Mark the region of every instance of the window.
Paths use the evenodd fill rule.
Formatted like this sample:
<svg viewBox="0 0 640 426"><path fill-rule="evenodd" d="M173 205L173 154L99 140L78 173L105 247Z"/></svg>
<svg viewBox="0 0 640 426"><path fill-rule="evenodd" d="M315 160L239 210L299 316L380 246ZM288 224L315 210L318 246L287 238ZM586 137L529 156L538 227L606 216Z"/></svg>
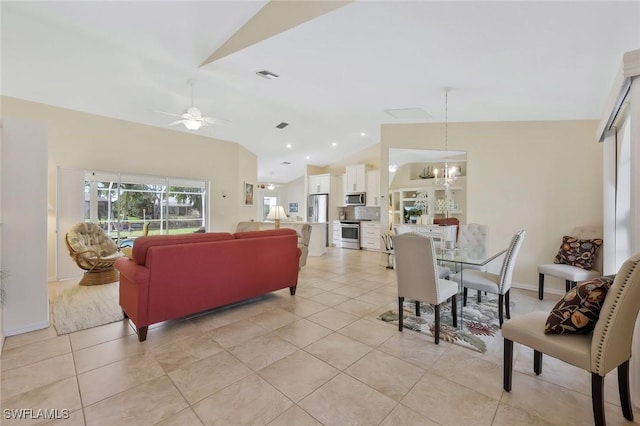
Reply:
<svg viewBox="0 0 640 426"><path fill-rule="evenodd" d="M206 219L207 185L205 181L156 176L132 175L93 171L85 172L84 191L84 220L100 224L107 233L117 238L124 237L130 238L142 235L144 224L149 222L149 234L169 234L190 233L207 226Z"/></svg>

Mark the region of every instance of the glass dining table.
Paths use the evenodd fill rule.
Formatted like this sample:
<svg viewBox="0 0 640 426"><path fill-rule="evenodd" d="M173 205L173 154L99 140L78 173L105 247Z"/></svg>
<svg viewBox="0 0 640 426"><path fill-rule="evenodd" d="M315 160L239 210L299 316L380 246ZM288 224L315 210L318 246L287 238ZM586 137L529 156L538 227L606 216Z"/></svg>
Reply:
<svg viewBox="0 0 640 426"><path fill-rule="evenodd" d="M464 309L462 300L464 272L465 269L479 269L486 266L490 263L506 253L506 248L500 251L492 254L488 252L479 252L476 250L470 250L464 247L446 248L436 248L436 259L439 265L448 267L452 269L453 273L459 273L460 277L459 288L458 292L459 296L458 307L458 328L461 329L463 325L464 314L463 309Z"/></svg>

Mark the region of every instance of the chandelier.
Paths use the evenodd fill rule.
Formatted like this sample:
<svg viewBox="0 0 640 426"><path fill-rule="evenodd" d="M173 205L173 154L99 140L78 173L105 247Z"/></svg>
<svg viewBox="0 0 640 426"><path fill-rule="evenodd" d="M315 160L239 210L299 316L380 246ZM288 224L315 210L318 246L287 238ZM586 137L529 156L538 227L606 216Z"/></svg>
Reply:
<svg viewBox="0 0 640 426"><path fill-rule="evenodd" d="M457 179L457 170L455 166L449 167L448 162L446 155L448 155L448 93L451 89L447 87L445 89L445 159L444 166L442 170L434 169L435 180L434 181L436 185L441 185L445 187L445 191L448 193L449 188ZM442 176L437 176L442 172Z"/></svg>

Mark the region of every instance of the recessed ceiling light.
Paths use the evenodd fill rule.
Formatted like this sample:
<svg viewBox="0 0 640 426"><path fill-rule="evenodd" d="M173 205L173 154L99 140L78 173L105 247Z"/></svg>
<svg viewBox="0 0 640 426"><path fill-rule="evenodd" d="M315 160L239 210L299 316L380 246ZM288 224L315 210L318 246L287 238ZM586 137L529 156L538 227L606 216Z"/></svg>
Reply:
<svg viewBox="0 0 640 426"><path fill-rule="evenodd" d="M337 142L333 142L332 145L333 147L337 146Z"/></svg>
<svg viewBox="0 0 640 426"><path fill-rule="evenodd" d="M308 160L310 159L310 156L308 156L304 157Z"/></svg>
<svg viewBox="0 0 640 426"><path fill-rule="evenodd" d="M280 122L277 126L276 124L276 128L281 129L282 129L288 126L290 124L286 122Z"/></svg>
<svg viewBox="0 0 640 426"><path fill-rule="evenodd" d="M288 143L286 144L286 148L292 148L292 144Z"/></svg>
<svg viewBox="0 0 640 426"><path fill-rule="evenodd" d="M360 135L364 137L365 135L366 137L366 133L365 132L361 132Z"/></svg>

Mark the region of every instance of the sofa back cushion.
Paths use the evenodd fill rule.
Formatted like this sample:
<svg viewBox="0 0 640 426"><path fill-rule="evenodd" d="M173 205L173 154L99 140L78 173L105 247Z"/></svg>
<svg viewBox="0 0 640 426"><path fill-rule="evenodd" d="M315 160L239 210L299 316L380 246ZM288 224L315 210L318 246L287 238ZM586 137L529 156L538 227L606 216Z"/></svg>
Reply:
<svg viewBox="0 0 640 426"><path fill-rule="evenodd" d="M282 235L288 235L293 234L297 236L295 230L287 228L281 228L279 229L271 229L256 231L236 232L233 236L238 239L258 238L262 238L275 236Z"/></svg>
<svg viewBox="0 0 640 426"><path fill-rule="evenodd" d="M184 244L204 242L208 242L228 240L234 240L233 234L222 232L218 233L201 233L170 235L164 235L144 236L136 238L133 245L132 256L135 263L139 265L145 265L146 262L147 252L150 247L158 246Z"/></svg>

